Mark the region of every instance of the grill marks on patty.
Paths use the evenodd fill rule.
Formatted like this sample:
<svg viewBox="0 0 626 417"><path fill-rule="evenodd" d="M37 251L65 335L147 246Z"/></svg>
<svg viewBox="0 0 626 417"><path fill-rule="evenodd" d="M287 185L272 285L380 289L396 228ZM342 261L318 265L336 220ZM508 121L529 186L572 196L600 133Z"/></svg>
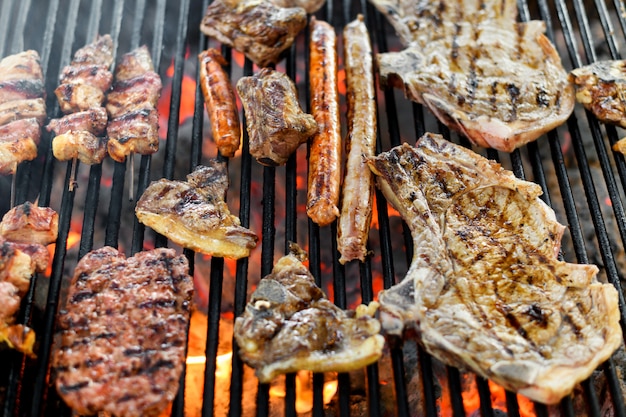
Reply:
<svg viewBox="0 0 626 417"><path fill-rule="evenodd" d="M66 306L60 313L61 342L54 356L53 365L57 375L56 385L61 396L73 409L82 414L104 411L120 416L157 416L176 395L184 358L185 338L190 312L190 303L193 287L186 258L175 254L173 249L157 249L141 253L127 259L115 249L106 247L87 254L78 264L69 291Z"/></svg>

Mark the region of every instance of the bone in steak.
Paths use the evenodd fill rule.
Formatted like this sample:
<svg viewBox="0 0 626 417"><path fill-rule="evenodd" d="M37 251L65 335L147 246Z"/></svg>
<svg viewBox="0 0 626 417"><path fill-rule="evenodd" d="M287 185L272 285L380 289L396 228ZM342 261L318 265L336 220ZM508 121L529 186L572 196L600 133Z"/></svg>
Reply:
<svg viewBox="0 0 626 417"><path fill-rule="evenodd" d="M574 93L557 51L545 35L545 23L541 21L516 22L517 2L513 0L448 0L433 2L414 0L370 0L390 21L406 48L404 51L377 54L378 66L382 81L403 88L407 97L428 107L443 123L460 132L477 145L509 152L533 140L564 122L571 113L574 105Z"/></svg>
<svg viewBox="0 0 626 417"><path fill-rule="evenodd" d="M187 182L163 179L151 183L143 193L136 206L136 214L139 221L184 247L206 254L237 259L248 256L250 252L256 245L258 238L252 231L240 225L240 220L230 213L225 199L228 186L227 164L211 159L206 166L200 166L187 176Z"/></svg>
<svg viewBox="0 0 626 417"><path fill-rule="evenodd" d="M263 278L254 292L244 312L235 322L234 333L242 360L255 369L257 376L261 382L269 382L279 374L304 370L316 372L346 372L358 369L377 361L382 353L384 338L379 334L380 324L373 316L377 304L373 303L368 307L361 305L354 311L344 311L328 300L322 290L316 285L313 277L302 263L307 257L300 249L292 244L291 253L281 258L276 264L271 274Z"/></svg>
<svg viewBox="0 0 626 417"><path fill-rule="evenodd" d="M243 105L246 117L250 146L250 154L262 164L270 166L276 166L285 164L292 153L303 143L316 132L318 126L312 115L304 113L299 104L296 87L292 81L286 74L264 67L260 72L252 76L241 78L237 84L237 89Z"/></svg>
<svg viewBox="0 0 626 417"><path fill-rule="evenodd" d="M114 248L105 247L89 253L82 258L76 267L67 296L67 302L59 314L60 342L53 355L53 368L56 373L56 388L63 400L79 414L91 415L101 411L118 416L158 416L173 399L177 392L184 361L187 329L189 322L193 282L188 273L188 259L172 250L163 248L142 252L128 258Z"/></svg>
<svg viewBox="0 0 626 417"><path fill-rule="evenodd" d="M516 178L498 164L433 134L425 134L413 148L405 143L368 161L386 198L399 212L410 228L414 244L413 260L404 281L379 294L382 327L388 333L400 335L403 331L415 331L428 351L447 364L471 370L511 390L543 403L554 404L571 391L575 384L585 379L622 343L622 333L619 324L618 293L612 285L597 282L597 266L562 262L557 259L564 227L556 221L554 213L539 197L542 192L540 186Z"/></svg>
<svg viewBox="0 0 626 417"><path fill-rule="evenodd" d="M200 28L203 33L241 52L260 67L268 66L279 61L281 53L290 47L298 33L305 27L307 22L306 11L300 7L292 8L286 8L278 7L268 1L262 0L215 0L208 7L202 21Z"/></svg>

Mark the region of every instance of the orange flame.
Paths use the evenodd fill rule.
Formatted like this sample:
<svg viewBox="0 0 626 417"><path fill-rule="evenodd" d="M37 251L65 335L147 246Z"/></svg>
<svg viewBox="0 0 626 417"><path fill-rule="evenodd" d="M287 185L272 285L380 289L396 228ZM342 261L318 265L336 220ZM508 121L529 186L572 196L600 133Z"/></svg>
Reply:
<svg viewBox="0 0 626 417"><path fill-rule="evenodd" d="M174 74L174 61L173 58L166 72L167 79L163 81L163 89L157 107L159 115L159 136L162 140L166 138L172 92L172 78ZM184 74L182 79L181 90L181 99L179 111L179 126L187 120L193 117L195 106L195 96L197 84L195 79L188 74Z"/></svg>
<svg viewBox="0 0 626 417"><path fill-rule="evenodd" d="M300 371L296 373L296 398L295 407L297 413L306 413L312 410L313 406L313 390L311 373L307 371ZM323 388L323 403L327 404L331 401L337 390L338 382L335 378L334 380L326 381ZM283 384L279 386L272 386L270 389L270 396L277 398L284 398L286 394Z"/></svg>

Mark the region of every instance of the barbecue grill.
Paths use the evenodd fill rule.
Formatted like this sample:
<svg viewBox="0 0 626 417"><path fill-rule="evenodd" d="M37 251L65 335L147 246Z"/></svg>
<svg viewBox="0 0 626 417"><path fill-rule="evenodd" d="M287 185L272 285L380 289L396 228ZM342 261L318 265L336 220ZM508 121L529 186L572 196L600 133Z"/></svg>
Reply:
<svg viewBox="0 0 626 417"><path fill-rule="evenodd" d="M138 197L151 181L162 177L180 179L217 150L209 138L201 91L196 81L196 55L208 46L220 47L228 62L233 81L258 69L241 55L208 39L199 32L199 23L209 0L75 0L23 1L3 0L0 7L0 57L30 48L39 51L46 80L48 117L59 117L60 111L53 93L62 67L70 62L74 51L100 34L111 33L119 56L144 43L150 48L155 65L167 86L159 107L162 119L160 151L152 156L136 157L130 165L106 160L102 165L77 167L78 189L68 190L73 166L53 159L49 134L44 131L38 159L20 166L14 178L0 178L0 215L7 211L10 193L16 205L30 199L60 212L59 234L50 272L35 277L17 320L36 329L36 359L6 350L1 351L0 396L4 416L69 416L73 414L57 396L49 370L58 308L64 299L64 289L77 260L90 250L106 245L121 247L129 255L145 248L168 245L167 239L143 228L135 219L129 189ZM375 227L370 235L371 257L364 263L339 264L336 246L336 225L322 228L307 220L302 208L306 174L306 149L302 146L283 168L262 167L249 156L245 132L242 152L229 162L231 187L228 198L233 213L262 237L252 257L231 264L220 258L206 259L185 250L199 285L205 285L207 296L197 300L207 318L204 382L198 414L189 412L190 379L183 375L178 396L172 406L171 415L296 416L297 376L289 375L279 382L283 395L275 397L269 384L254 384L253 394L248 393L253 374L240 362L234 345L229 377L224 382L216 377L221 346L232 344L232 334L222 331L244 308L248 295L258 280L270 272L274 262L293 240L308 250L311 273L342 309L373 300L380 287L390 287L404 276L412 255L411 238L397 216L390 210L381 194L376 195ZM507 391L501 400L495 400L496 387L483 379L440 364L413 342L391 343L382 360L362 372L336 375L337 391L328 404L323 398L325 375L312 375L312 409L304 414L316 416L333 415L461 416L470 413L485 416L555 415L626 416L624 378L621 371L626 365L621 349L573 393L555 407L531 403ZM521 177L538 183L544 190L543 199L556 210L558 219L568 226L561 253L565 261L598 264L602 277L620 289L621 328L625 328L626 312L621 285L626 233L625 199L626 171L625 157L610 150L622 133L612 126L604 126L577 104L577 109L565 125L511 154L477 149L480 153L498 161ZM548 36L556 43L567 70L604 58L621 59L620 43L626 42L626 7L622 0L518 1L520 20L541 19L546 22ZM378 153L406 141L412 143L427 130L469 147L468 141L438 123L431 114L391 89L378 88L379 130ZM345 24L362 12L376 51L398 50L399 44L387 22L365 1L329 1L316 15L334 25L339 35ZM308 109L307 35L304 31L277 67L296 80L304 109ZM479 404L471 409L468 390L474 390ZM81 239L75 248L68 241L78 232Z"/></svg>

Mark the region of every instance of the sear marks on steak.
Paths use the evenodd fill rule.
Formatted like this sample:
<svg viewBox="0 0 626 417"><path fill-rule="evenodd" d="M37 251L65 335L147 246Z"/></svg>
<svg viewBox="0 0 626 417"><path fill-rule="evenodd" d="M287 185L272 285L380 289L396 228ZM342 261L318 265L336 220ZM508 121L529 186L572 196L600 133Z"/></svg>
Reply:
<svg viewBox="0 0 626 417"><path fill-rule="evenodd" d="M60 340L53 357L53 369L56 373L56 388L63 400L79 414L91 415L102 411L118 416L158 416L176 395L184 361L187 329L189 321L193 283L188 273L188 262L184 256L177 256L174 250L162 248L139 253L129 259L112 247L105 247L86 254L77 264L67 296L67 301L59 316Z"/></svg>
<svg viewBox="0 0 626 417"><path fill-rule="evenodd" d="M208 36L241 52L261 68L278 62L283 51L290 47L298 33L306 26L307 20L306 11L300 7L290 8L277 7L269 1L259 0L215 0L208 7L200 26L201 31Z"/></svg>
<svg viewBox="0 0 626 417"><path fill-rule="evenodd" d="M226 193L228 186L227 164L211 159L206 166L200 166L187 176L187 182L162 179L151 183L144 192L137 203L135 212L139 221L182 246L209 255L238 259L249 255L251 249L255 248L258 237L250 230L240 225L240 220L230 213L226 201Z"/></svg>
<svg viewBox="0 0 626 417"><path fill-rule="evenodd" d="M285 164L292 153L303 143L317 131L318 126L313 116L303 112L298 101L297 91L295 85L287 75L269 68L263 68L259 73L248 77L242 77L238 82L236 87L242 102L246 116L250 147L250 154L256 158L259 163L270 166L276 166Z"/></svg>
<svg viewBox="0 0 626 417"><path fill-rule="evenodd" d="M511 172L463 147L448 142L438 135L425 134L413 148L406 143L368 161L386 198L399 212L410 228L414 243L413 260L406 277L397 285L379 294L382 327L387 333L400 335L403 331L415 331L421 342L430 353L447 364L468 369L505 387L542 403L553 404L572 391L574 385L588 377L621 344L622 334L619 324L618 293L612 285L597 282L597 266L573 264L556 260L564 227L557 222L553 211L537 197L543 192L538 185L517 179Z"/></svg>
<svg viewBox="0 0 626 417"><path fill-rule="evenodd" d="M543 21L516 22L517 4L515 0L447 0L436 2L417 0L370 0L390 21L406 48L404 51L377 54L378 66L382 81L403 89L408 98L426 106L445 124L463 134L477 145L509 152L535 139L564 122L573 110L575 100L573 90L556 49L544 34L546 25Z"/></svg>
<svg viewBox="0 0 626 417"><path fill-rule="evenodd" d="M590 111L602 122L616 125L622 128L626 128L626 60L609 60L600 61L572 70L568 76L574 86L577 101ZM613 144L613 149L626 155L626 137Z"/></svg>
<svg viewBox="0 0 626 417"><path fill-rule="evenodd" d="M244 312L235 322L234 333L242 360L255 369L257 378L264 383L270 382L276 375L303 370L318 372L346 372L358 369L377 361L382 353L384 339L379 333L381 324L373 317L377 304L373 303L368 307L361 305L354 311L344 311L329 301L321 289L316 286L313 277L302 263L307 256L296 245L292 245L291 253L281 258L276 264L271 274L263 278L254 292Z"/></svg>

